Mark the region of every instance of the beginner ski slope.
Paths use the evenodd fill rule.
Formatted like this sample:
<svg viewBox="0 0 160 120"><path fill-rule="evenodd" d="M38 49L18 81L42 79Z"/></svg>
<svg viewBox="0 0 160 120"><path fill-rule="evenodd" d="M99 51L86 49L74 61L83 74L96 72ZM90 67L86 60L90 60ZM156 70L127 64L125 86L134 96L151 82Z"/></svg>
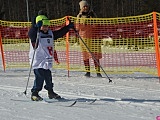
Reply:
<svg viewBox="0 0 160 120"><path fill-rule="evenodd" d="M28 70L8 70L5 72L1 71L0 74L0 119L3 120L66 120L156 120L156 117L160 115L160 84L158 78L141 73L134 73L132 79L126 75L108 75L113 81L113 83L108 83L108 78L96 78L94 73L92 78L88 78L82 77L84 73L72 72L71 71L69 79L67 76L67 72L62 70L53 70L54 90L63 97L68 100L64 102L59 102L54 99L52 103L40 102L34 102L30 100L30 89L32 88L34 77L33 72L31 75L27 92L27 97L23 93L25 89L28 76ZM39 94L47 100L47 91L43 89ZM77 102L73 107L66 107L76 100ZM98 99L94 103L90 104L94 99Z"/></svg>

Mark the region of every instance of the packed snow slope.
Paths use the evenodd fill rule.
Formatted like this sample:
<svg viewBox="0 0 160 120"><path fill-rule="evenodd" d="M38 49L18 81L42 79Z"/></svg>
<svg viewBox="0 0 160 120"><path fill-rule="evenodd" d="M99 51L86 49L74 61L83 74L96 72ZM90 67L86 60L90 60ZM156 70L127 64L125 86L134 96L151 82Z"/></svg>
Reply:
<svg viewBox="0 0 160 120"><path fill-rule="evenodd" d="M104 78L97 78L93 73L91 78L87 78L83 77L84 73L80 72L70 72L70 78L67 74L67 71L61 70L52 70L54 85L54 91L66 99L63 101L52 100L51 104L44 101L38 102L34 102L29 99L31 94L30 90L33 84L34 78L33 71L30 77L29 82L27 89L27 93L26 97L23 93L25 91L28 77L29 70L23 69L19 69L17 70L7 70L6 72L0 71L0 119L3 120L156 120L156 117L160 115L160 84L158 78L142 73L135 73L129 76L121 74L122 75L108 75L113 82L109 83L107 79L103 73ZM44 88L39 94L46 100L49 100L47 96L47 92ZM73 107L67 107L76 100L77 102ZM96 100L94 103L90 104L95 98Z"/></svg>

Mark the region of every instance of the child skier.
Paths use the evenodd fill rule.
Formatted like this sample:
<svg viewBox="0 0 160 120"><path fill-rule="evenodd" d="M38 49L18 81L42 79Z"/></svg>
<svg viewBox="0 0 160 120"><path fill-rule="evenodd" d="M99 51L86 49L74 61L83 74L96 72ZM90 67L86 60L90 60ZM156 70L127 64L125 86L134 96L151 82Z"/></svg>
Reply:
<svg viewBox="0 0 160 120"><path fill-rule="evenodd" d="M43 84L45 80L46 85L44 87L48 92L48 97L51 99L56 98L54 99L59 99L62 97L53 91L53 86L51 70L53 64L54 48L54 40L64 36L69 30L69 29L74 27L73 23L69 23L69 25L63 27L59 30L53 31L49 29L50 22L49 22L48 18L44 15L40 15L36 17L36 24L34 27L33 24L31 28L29 31L28 35L31 41L30 42L30 51L29 55L30 63L34 72L35 78L33 87L31 90L32 94L31 95L31 100L36 101L41 101L44 99L37 93L42 90ZM34 54L34 58L33 55L33 53ZM33 63L32 61L33 59ZM34 53L35 52L35 55Z"/></svg>

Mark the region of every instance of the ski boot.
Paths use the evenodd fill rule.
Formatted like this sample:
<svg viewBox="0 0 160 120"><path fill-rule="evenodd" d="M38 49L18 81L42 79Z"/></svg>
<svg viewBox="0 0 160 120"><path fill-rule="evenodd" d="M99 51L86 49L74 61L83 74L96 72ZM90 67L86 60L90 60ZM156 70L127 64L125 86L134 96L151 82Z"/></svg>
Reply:
<svg viewBox="0 0 160 120"><path fill-rule="evenodd" d="M89 78L90 76L90 72L87 72L84 76Z"/></svg>
<svg viewBox="0 0 160 120"><path fill-rule="evenodd" d="M100 78L102 78L102 75L99 73L97 73L97 77Z"/></svg>
<svg viewBox="0 0 160 120"><path fill-rule="evenodd" d="M42 101L43 99L43 98L39 96L38 91L34 91L33 93L32 91L31 100L34 101Z"/></svg>
<svg viewBox="0 0 160 120"><path fill-rule="evenodd" d="M61 96L60 96L52 90L48 90L48 95L49 99L54 99L52 98L57 99L61 99Z"/></svg>

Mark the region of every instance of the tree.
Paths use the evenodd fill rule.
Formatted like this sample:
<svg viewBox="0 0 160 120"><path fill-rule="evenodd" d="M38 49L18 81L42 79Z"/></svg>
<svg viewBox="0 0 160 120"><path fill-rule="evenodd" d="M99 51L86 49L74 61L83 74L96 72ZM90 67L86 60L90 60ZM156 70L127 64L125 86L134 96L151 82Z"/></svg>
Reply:
<svg viewBox="0 0 160 120"><path fill-rule="evenodd" d="M160 12L160 6L159 8L160 0L87 0L88 2L96 13L98 17L103 18L110 18L119 17L132 16L140 15L148 13L153 12L153 11ZM49 17L49 19L54 19L61 18L68 15L72 16L76 16L79 12L79 2L82 0L28 0L29 10L29 17L30 21L32 20L30 19L36 15L37 15L38 11L41 9L46 11ZM0 11L1 15L4 20L15 21L28 21L27 16L27 11L26 0L0 0Z"/></svg>

